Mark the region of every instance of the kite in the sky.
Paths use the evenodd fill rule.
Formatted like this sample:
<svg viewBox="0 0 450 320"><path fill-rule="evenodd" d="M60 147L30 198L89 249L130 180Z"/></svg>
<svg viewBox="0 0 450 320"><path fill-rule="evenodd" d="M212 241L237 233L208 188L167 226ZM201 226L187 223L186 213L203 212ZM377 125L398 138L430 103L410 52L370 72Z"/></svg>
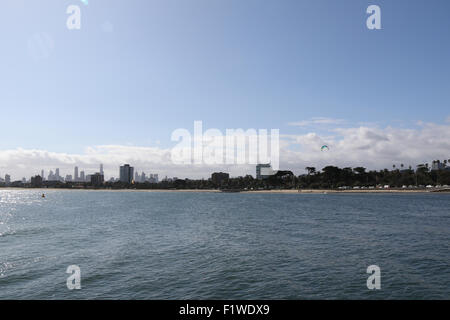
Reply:
<svg viewBox="0 0 450 320"><path fill-rule="evenodd" d="M326 145L324 145L321 147L321 151L328 151L329 149L330 148Z"/></svg>

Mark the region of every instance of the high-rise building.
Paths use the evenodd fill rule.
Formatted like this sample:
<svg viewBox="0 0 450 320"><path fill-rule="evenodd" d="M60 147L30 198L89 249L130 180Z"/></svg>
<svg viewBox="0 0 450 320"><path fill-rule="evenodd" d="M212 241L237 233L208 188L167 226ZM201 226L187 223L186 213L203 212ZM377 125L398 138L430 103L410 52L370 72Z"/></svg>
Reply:
<svg viewBox="0 0 450 320"><path fill-rule="evenodd" d="M133 178L134 170L135 169L128 164L126 164L120 167L120 181L126 183L131 183Z"/></svg>
<svg viewBox="0 0 450 320"><path fill-rule="evenodd" d="M77 165L76 167L75 165L74 172L74 180L77 181L79 180L78 169Z"/></svg>
<svg viewBox="0 0 450 320"><path fill-rule="evenodd" d="M34 187L41 187L42 185L42 177L40 176L36 176L31 178L31 185Z"/></svg>
<svg viewBox="0 0 450 320"><path fill-rule="evenodd" d="M147 180L151 183L157 183L159 182L158 178L158 174L149 174L149 179Z"/></svg>
<svg viewBox="0 0 450 320"><path fill-rule="evenodd" d="M90 176L90 180L91 184L95 186L99 186L99 185L103 184L104 180L104 176L100 173L95 173L95 174Z"/></svg>
<svg viewBox="0 0 450 320"><path fill-rule="evenodd" d="M85 172L84 171L80 171L80 179L79 180L83 182L85 182Z"/></svg>
<svg viewBox="0 0 450 320"><path fill-rule="evenodd" d="M99 172L101 176L102 174L104 176L103 164L100 164L100 172Z"/></svg>
<svg viewBox="0 0 450 320"><path fill-rule="evenodd" d="M136 170L134 180L136 182L140 182L140 177L138 172Z"/></svg>
<svg viewBox="0 0 450 320"><path fill-rule="evenodd" d="M8 185L11 183L11 179L10 175L6 174L5 177L5 184Z"/></svg>
<svg viewBox="0 0 450 320"><path fill-rule="evenodd" d="M41 177L44 182L45 179L44 174L44 170L41 170Z"/></svg>

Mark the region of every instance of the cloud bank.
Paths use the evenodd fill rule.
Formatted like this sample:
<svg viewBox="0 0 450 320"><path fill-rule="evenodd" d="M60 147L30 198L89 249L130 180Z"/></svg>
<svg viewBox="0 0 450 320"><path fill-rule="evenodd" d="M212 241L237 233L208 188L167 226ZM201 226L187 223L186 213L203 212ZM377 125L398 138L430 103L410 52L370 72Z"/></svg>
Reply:
<svg viewBox="0 0 450 320"><path fill-rule="evenodd" d="M291 170L298 174L304 174L306 165L320 169L327 165L347 166L352 167L363 166L369 169L391 168L394 163L397 167L401 164L414 166L420 163L430 162L434 159L450 159L450 124L421 123L416 129L405 129L389 127L382 128L363 126L348 128L332 128L325 136L313 132L296 135L280 135L280 169ZM130 162L139 172L159 173L160 177L199 178L208 178L213 171L225 171L234 176L249 174L255 175L254 165L176 165L171 162L171 148L165 148L114 145L88 146L83 154L72 154L21 148L0 151L0 175L9 174L16 180L40 173L43 168L47 175L49 170L60 168L61 175L73 174L74 165L88 174L99 171L99 164L103 162L106 177L118 177L119 165ZM323 145L329 145L329 151L320 151Z"/></svg>

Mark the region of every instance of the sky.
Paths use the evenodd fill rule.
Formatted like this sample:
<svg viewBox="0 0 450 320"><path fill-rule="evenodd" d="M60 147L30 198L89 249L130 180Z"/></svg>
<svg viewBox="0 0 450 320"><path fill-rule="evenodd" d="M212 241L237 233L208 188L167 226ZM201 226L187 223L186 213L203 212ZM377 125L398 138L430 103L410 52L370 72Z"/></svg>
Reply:
<svg viewBox="0 0 450 320"><path fill-rule="evenodd" d="M178 166L170 162L170 151L176 144L170 136L178 127L193 131L194 120L202 120L204 128L231 129L279 129L281 138L280 167L302 175L306 166L322 167L326 165L355 166L362 165L370 169L392 168L392 164L412 165L450 157L450 18L450 2L437 0L430 1L298 0L89 0L88 6L77 0L2 0L0 7L1 50L0 63L0 110L1 114L0 177L7 173L18 179L59 167L63 174L72 174L75 164L88 172L98 171L98 163L104 163L106 176L118 176L118 166L126 162L147 173L190 178L208 177L212 171L228 171L233 175L254 174L254 166ZM367 7L374 4L381 8L381 30L370 30L366 27ZM66 25L68 5L78 5L81 10L81 30L69 30ZM327 152L319 151L323 144L331 146Z"/></svg>

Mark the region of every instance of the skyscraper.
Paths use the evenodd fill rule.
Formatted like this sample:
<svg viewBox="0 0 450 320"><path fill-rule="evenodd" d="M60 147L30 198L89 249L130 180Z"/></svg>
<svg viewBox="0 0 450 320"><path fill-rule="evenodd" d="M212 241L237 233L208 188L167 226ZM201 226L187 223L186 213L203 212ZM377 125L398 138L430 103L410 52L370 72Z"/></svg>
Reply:
<svg viewBox="0 0 450 320"><path fill-rule="evenodd" d="M100 175L103 175L104 177L103 164L100 164Z"/></svg>
<svg viewBox="0 0 450 320"><path fill-rule="evenodd" d="M86 172L82 171L80 173L80 181L85 182L85 173Z"/></svg>
<svg viewBox="0 0 450 320"><path fill-rule="evenodd" d="M78 168L79 167L75 166L74 171L74 181L78 181L79 179L78 172Z"/></svg>
<svg viewBox="0 0 450 320"><path fill-rule="evenodd" d="M95 174L90 176L90 180L91 184L95 186L99 186L103 184L104 180L104 176L103 175L99 173L95 173Z"/></svg>
<svg viewBox="0 0 450 320"><path fill-rule="evenodd" d="M120 181L126 183L131 183L133 178L134 170L135 169L128 164L126 164L120 167Z"/></svg>

